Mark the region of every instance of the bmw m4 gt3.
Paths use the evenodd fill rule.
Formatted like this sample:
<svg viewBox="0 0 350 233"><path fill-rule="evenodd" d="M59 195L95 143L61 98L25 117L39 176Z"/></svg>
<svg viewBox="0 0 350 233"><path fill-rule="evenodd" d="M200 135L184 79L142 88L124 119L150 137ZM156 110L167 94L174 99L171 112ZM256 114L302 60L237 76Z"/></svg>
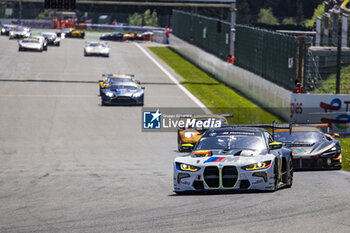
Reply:
<svg viewBox="0 0 350 233"><path fill-rule="evenodd" d="M282 143L275 142L270 134L265 129L245 127L223 127L225 128L208 129L201 138L196 145L192 153L176 158L174 162L174 192L180 194L188 192L207 191L258 190L267 190L274 191L281 187L291 187L293 180L293 167L291 150L282 148Z"/></svg>

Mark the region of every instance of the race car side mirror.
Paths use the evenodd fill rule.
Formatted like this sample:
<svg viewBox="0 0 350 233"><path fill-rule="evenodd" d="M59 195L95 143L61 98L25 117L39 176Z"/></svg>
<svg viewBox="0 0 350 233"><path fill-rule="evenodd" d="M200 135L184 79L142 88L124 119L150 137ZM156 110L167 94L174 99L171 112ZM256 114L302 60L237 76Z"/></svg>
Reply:
<svg viewBox="0 0 350 233"><path fill-rule="evenodd" d="M333 137L339 137L341 136L337 133L335 133L334 132Z"/></svg>
<svg viewBox="0 0 350 233"><path fill-rule="evenodd" d="M280 142L273 142L269 144L269 148L270 150L281 149L282 147L282 143Z"/></svg>

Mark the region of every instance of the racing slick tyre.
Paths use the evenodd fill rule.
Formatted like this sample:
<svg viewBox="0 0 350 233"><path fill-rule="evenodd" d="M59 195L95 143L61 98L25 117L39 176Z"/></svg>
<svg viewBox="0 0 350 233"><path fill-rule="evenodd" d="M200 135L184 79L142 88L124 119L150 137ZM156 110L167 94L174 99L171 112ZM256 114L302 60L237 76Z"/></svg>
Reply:
<svg viewBox="0 0 350 233"><path fill-rule="evenodd" d="M178 139L178 151L180 152L184 152L184 150L182 148L182 144L180 139Z"/></svg>
<svg viewBox="0 0 350 233"><path fill-rule="evenodd" d="M287 173L286 180L284 181L286 185L286 188L291 188L293 183L293 171L294 173L293 165L292 156L290 156L287 163L288 165L287 169Z"/></svg>
<svg viewBox="0 0 350 233"><path fill-rule="evenodd" d="M269 191L273 192L277 191L279 182L279 173L277 161L276 159L274 163L273 176L273 188Z"/></svg>
<svg viewBox="0 0 350 233"><path fill-rule="evenodd" d="M101 97L101 106L106 106L106 105L102 99Z"/></svg>

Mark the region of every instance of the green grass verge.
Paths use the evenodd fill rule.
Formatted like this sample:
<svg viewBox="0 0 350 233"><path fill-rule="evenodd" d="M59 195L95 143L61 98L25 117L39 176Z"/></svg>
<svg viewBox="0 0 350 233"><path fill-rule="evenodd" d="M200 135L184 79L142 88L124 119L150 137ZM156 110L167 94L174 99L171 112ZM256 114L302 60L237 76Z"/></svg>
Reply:
<svg viewBox="0 0 350 233"><path fill-rule="evenodd" d="M350 171L350 138L340 138L336 139L339 140L341 144L343 160L343 166L342 164L343 170L345 170Z"/></svg>
<svg viewBox="0 0 350 233"><path fill-rule="evenodd" d="M268 112L229 87L218 81L170 49L166 47L150 47L149 49L160 58L184 79L182 83L185 87L215 113L233 113L226 110L233 109L234 111L234 118L230 120L230 123L270 123L274 120L278 119L276 116ZM343 169L350 171L350 138L341 138L339 140L342 146L343 162Z"/></svg>
<svg viewBox="0 0 350 233"><path fill-rule="evenodd" d="M222 113L233 113L235 117L229 119L230 123L270 123L274 120L280 120L276 116L268 112L232 89L224 84L218 81L188 61L172 50L167 47L150 47L149 49L159 57L181 76L185 80L181 83L204 104L215 113L219 114Z"/></svg>
<svg viewBox="0 0 350 233"><path fill-rule="evenodd" d="M320 81L316 84L317 88L311 92L314 94L332 94L336 93L336 74L332 74L327 79ZM340 84L340 94L350 94L350 66L346 66L341 69Z"/></svg>

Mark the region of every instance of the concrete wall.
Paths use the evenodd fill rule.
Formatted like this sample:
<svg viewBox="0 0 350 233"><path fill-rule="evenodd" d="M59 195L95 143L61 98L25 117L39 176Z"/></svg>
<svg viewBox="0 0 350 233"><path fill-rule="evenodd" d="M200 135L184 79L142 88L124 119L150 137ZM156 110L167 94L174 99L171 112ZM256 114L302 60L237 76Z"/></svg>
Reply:
<svg viewBox="0 0 350 233"><path fill-rule="evenodd" d="M171 34L170 41L170 46L172 48L205 71L213 75L220 81L224 82L229 86L240 91L248 97L276 114L285 120L289 120L289 112L291 100L291 92L253 73L223 61L215 56L206 52L201 49L182 40Z"/></svg>

